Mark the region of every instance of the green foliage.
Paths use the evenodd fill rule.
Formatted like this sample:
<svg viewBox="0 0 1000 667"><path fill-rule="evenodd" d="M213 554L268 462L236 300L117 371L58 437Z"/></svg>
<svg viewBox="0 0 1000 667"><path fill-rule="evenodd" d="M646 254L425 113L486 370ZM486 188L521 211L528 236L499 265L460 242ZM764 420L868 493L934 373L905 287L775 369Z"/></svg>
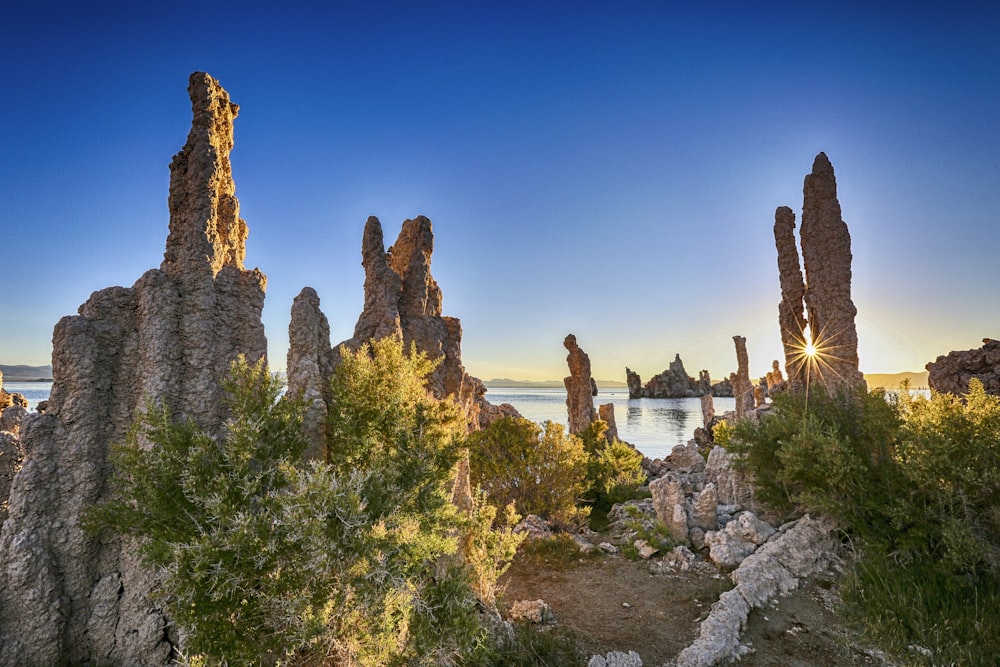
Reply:
<svg viewBox="0 0 1000 667"><path fill-rule="evenodd" d="M623 521L624 527L635 535L622 547L623 555L633 560L639 560L638 548L634 545L636 540L641 540L665 553L673 549L676 545L668 527L658 518L649 519L645 517L633 506L628 506L629 517Z"/></svg>
<svg viewBox="0 0 1000 667"><path fill-rule="evenodd" d="M490 607L495 607L497 597L502 591L498 584L500 578L507 570L526 534L514 533L514 527L520 519L512 503L508 504L501 518L497 518L497 508L490 504L485 491L478 488L473 496L472 508L468 521L468 526L463 534L462 551L464 561L472 573L472 587L480 601Z"/></svg>
<svg viewBox="0 0 1000 667"><path fill-rule="evenodd" d="M423 388L423 377L432 366L420 355L405 356L399 341L382 341L353 354L344 351L332 387L337 404L330 417L330 463L300 461L307 444L303 434L301 405L280 397L282 388L262 364L234 363L228 388L231 416L221 438L213 438L188 421L175 419L166 409L150 406L140 415L133 436L115 452L117 499L95 509L92 523L136 538L144 560L162 573L161 594L172 618L185 633L187 647L204 664L304 664L387 665L445 658L480 635L467 571L445 556L454 553L461 522L449 499L462 422L455 407L434 401Z"/></svg>
<svg viewBox="0 0 1000 667"><path fill-rule="evenodd" d="M573 525L585 519L587 510L576 505L585 490L588 457L579 438L566 433L561 425L546 421L544 431L534 422L522 418L504 417L493 422L487 428L469 435L467 442L470 454L471 482L484 490L492 501L502 505L513 503L520 514L537 514L561 525Z"/></svg>
<svg viewBox="0 0 1000 667"><path fill-rule="evenodd" d="M923 542L929 555L941 559L959 572L1000 575L1000 397L987 395L979 379L971 379L968 393L963 399L949 394L936 394L929 400L922 397L912 398L904 391L901 405L905 418L901 431L897 451L899 462L912 486L907 505L914 505L932 519L939 532Z"/></svg>
<svg viewBox="0 0 1000 667"><path fill-rule="evenodd" d="M866 395L827 396L814 387L809 397L787 393L776 398L775 412L758 423L740 422L733 430L730 448L742 454L756 480L761 498L789 509L826 512L838 518L859 549L861 559L853 573L846 598L859 613L867 633L912 661L930 664L992 664L1000 649L1000 621L993 611L1000 605L1000 397L987 395L976 379L964 398L934 393L930 399L910 396L907 386L896 396L877 391ZM930 656L907 652L911 644L926 648Z"/></svg>
<svg viewBox="0 0 1000 667"><path fill-rule="evenodd" d="M517 555L518 562L526 561L539 563L543 563L550 567L554 565L566 567L577 564L583 555L579 546L570 534L564 533L555 533L548 537L529 539L524 542Z"/></svg>
<svg viewBox="0 0 1000 667"><path fill-rule="evenodd" d="M458 661L459 667L581 667L587 664L587 657L577 637L567 630L556 627L541 627L526 623L515 623L512 634L491 638L481 644L468 656Z"/></svg>
<svg viewBox="0 0 1000 667"><path fill-rule="evenodd" d="M606 437L607 425L603 420L596 420L581 435L585 450L589 456L586 482L588 489L584 497L591 502L595 508L605 513L615 504L637 497L646 480L646 476L641 466L643 455L631 446L614 439L609 443Z"/></svg>
<svg viewBox="0 0 1000 667"><path fill-rule="evenodd" d="M897 407L888 400L883 390L830 395L817 386L808 396L793 391L775 396L773 412L758 421L742 420L732 427L728 446L754 474L757 498L779 510L823 511L861 530L879 534L886 529L885 504L891 501L898 476L893 454L900 418Z"/></svg>

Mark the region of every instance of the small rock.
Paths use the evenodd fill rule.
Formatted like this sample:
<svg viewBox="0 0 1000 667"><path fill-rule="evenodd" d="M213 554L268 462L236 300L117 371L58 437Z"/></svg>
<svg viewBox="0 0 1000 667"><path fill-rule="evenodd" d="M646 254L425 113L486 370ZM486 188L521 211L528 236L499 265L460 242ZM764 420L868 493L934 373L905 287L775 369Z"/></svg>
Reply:
<svg viewBox="0 0 1000 667"><path fill-rule="evenodd" d="M616 554L619 552L619 548L612 544L608 542L602 542L597 546L600 550L608 554Z"/></svg>
<svg viewBox="0 0 1000 667"><path fill-rule="evenodd" d="M549 606L543 600L539 599L534 601L524 600L517 601L512 604L509 612L511 620L515 621L520 620L535 624L550 624L554 622L554 617Z"/></svg>
<svg viewBox="0 0 1000 667"><path fill-rule="evenodd" d="M658 553L659 549L650 545L645 540L635 540L633 545L637 550L638 554L643 560L647 560L657 553Z"/></svg>
<svg viewBox="0 0 1000 667"><path fill-rule="evenodd" d="M630 651L626 654L621 652L613 651L604 656L596 655L592 656L586 667L642 667L642 662L639 654L634 651Z"/></svg>

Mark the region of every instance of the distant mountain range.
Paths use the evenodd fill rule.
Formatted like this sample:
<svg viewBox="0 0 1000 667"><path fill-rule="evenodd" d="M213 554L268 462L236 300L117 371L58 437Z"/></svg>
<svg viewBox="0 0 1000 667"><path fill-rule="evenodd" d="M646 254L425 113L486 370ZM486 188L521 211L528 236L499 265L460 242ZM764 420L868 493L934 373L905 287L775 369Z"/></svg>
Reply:
<svg viewBox="0 0 1000 667"><path fill-rule="evenodd" d="M13 365L0 365L0 372L2 372L4 381L18 381L22 382L27 381L52 381L52 369L51 365L39 366Z"/></svg>
<svg viewBox="0 0 1000 667"><path fill-rule="evenodd" d="M484 380L484 382L488 388L563 388L564 384L562 380L545 380L541 381L519 380L514 380L507 378ZM595 380L599 388L620 388L627 387L626 383L621 381L603 380Z"/></svg>
<svg viewBox="0 0 1000 667"><path fill-rule="evenodd" d="M928 373L926 370L919 372L905 372L889 374L869 373L864 373L869 389L880 387L887 389L897 389L903 380L909 380L911 389L920 389L928 387Z"/></svg>

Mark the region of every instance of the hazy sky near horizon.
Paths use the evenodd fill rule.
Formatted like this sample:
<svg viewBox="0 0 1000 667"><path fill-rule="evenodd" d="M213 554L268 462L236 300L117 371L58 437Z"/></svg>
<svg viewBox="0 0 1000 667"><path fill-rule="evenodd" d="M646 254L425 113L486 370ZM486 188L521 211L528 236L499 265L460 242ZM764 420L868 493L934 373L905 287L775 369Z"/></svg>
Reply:
<svg viewBox="0 0 1000 667"><path fill-rule="evenodd" d="M998 3L798 3L550 2L308 3L105 3L42 3L5 9L0 31L4 100L0 107L0 216L4 286L0 291L0 363L38 365L50 362L52 327L100 288L129 285L161 262L167 233L168 162L184 143L192 119L186 79L196 69L216 76L240 108L232 161L241 211L250 228L246 263L269 276L264 318L272 368L284 368L291 299L307 284L318 291L336 343L351 336L364 299L360 247L366 216L378 215L390 244L404 219L426 214L435 224L434 274L444 294L444 313L462 319L465 367L480 378L555 379L567 374L563 337L574 332L598 379L623 380L626 364L648 379L680 354L690 375L707 368L716 380L736 368L732 335L747 336L752 376L761 376L781 354L776 312L780 294L772 229L775 207L788 204L800 216L803 179L817 153L824 150L836 169L842 211L852 234L861 367L868 372L914 371L948 350L979 347L984 336L1000 337L1000 9Z"/></svg>

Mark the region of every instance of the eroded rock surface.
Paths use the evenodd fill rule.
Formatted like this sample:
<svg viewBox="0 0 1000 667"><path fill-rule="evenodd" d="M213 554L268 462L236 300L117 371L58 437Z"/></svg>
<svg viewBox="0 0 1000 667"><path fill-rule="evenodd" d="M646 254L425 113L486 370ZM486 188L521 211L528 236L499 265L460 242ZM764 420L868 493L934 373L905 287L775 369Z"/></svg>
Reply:
<svg viewBox="0 0 1000 667"><path fill-rule="evenodd" d="M986 392L993 395L1000 395L1000 340L985 338L981 348L964 351L954 351L946 355L939 356L936 361L926 364L929 385L932 390L959 395L968 393L970 379L976 378L981 381Z"/></svg>
<svg viewBox="0 0 1000 667"><path fill-rule="evenodd" d="M80 525L87 507L105 497L110 444L125 441L137 409L147 397L169 407L175 415L185 415L210 432L219 432L226 414L220 382L228 373L230 362L242 353L252 361L265 356L266 344L261 318L266 278L258 270L243 270L247 226L240 216L229 160L237 107L214 78L197 72L188 81L194 119L186 144L170 163L170 228L162 268L149 270L131 288L113 287L96 292L80 307L78 315L62 318L53 334L53 385L46 413L27 419L22 434L26 458L12 485L8 517L0 537L0 664L23 665L86 664L158 665L173 659L176 637L157 600L148 595L155 584L153 574L140 566L133 546L85 532Z"/></svg>
<svg viewBox="0 0 1000 667"><path fill-rule="evenodd" d="M677 667L705 667L737 660L752 649L741 644L740 636L752 608L761 608L776 596L796 588L803 577L826 570L835 559L834 552L835 542L831 536L834 526L828 521L807 516L783 528L744 560L731 576L736 586L722 594L701 626L699 637L679 654L676 661Z"/></svg>
<svg viewBox="0 0 1000 667"><path fill-rule="evenodd" d="M754 389L749 376L749 370L748 355L746 347L746 339L741 336L733 336L738 364L738 371L730 376L735 400L737 418L743 418L752 412L755 407Z"/></svg>
<svg viewBox="0 0 1000 667"><path fill-rule="evenodd" d="M362 242L362 265L365 271L364 307L356 324L353 337L332 348L329 341L329 326L319 307L319 298L311 288L305 288L293 304L288 361L289 389L307 394L313 400L315 417L324 411L318 401L322 396L322 388L328 384L340 344L353 351L372 340L392 336L400 338L408 350L411 344L430 359L441 361L428 380L428 389L439 399L449 398L459 403L465 411L470 429L477 430L501 416L519 416L515 408L507 404L496 406L485 400L486 388L482 381L467 374L461 359L461 325L458 319L442 315L442 293L430 270L434 239L431 220L422 216L404 222L396 242L386 251L381 222L374 215L366 221Z"/></svg>
<svg viewBox="0 0 1000 667"><path fill-rule="evenodd" d="M857 336L854 319L857 311L851 298L852 260L850 233L841 216L833 168L824 152L815 157L812 171L804 180L801 237L802 262L800 270L794 236L794 214L786 206L776 209L774 231L782 293L779 317L789 383L794 387L804 382L805 365L809 361L803 356L804 344L811 341L820 353L808 368L812 381L821 382L832 388L864 387L864 378L858 369ZM809 341L801 335L807 324ZM802 316L804 304L807 317Z"/></svg>
<svg viewBox="0 0 1000 667"><path fill-rule="evenodd" d="M289 349L286 362L287 387L290 395L301 397L306 403L304 423L311 445L306 454L309 458L326 459L326 431L327 407L332 399L330 392L330 381L335 363L335 356L330 344L330 329L327 319L320 309L320 299L313 288L305 287L293 301L289 330Z"/></svg>
<svg viewBox="0 0 1000 667"><path fill-rule="evenodd" d="M569 433L578 434L586 430L597 417L593 401L591 367L589 356L579 347L575 335L569 333L564 340L564 347L568 350L567 363L569 367L570 375L564 378L564 385L567 391L567 405L569 421Z"/></svg>

